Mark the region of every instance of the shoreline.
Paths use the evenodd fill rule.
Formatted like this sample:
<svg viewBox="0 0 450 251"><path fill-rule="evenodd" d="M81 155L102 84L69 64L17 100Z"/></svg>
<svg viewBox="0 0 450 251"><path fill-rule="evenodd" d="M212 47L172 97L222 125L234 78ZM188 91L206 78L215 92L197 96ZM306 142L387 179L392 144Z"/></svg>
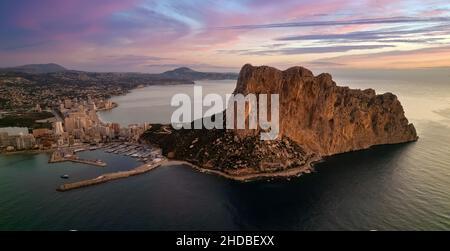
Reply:
<svg viewBox="0 0 450 251"><path fill-rule="evenodd" d="M303 165L301 166L280 171L270 172L248 173L240 174L239 171L243 171L244 169L237 170L238 172L234 173L230 173L222 171L205 168L195 165L187 161L179 160L167 160L158 164L157 166L163 166L184 165L188 166L197 171L203 173L217 175L229 179L242 182L247 182L257 180L276 178L285 178L298 177L304 174L308 174L314 171L314 164L323 161L323 158L319 157L314 157L309 160ZM117 173L109 173L90 180L96 180L94 184L103 183L109 181L109 177L107 181L104 181L104 176L113 176L117 175L122 177L123 173L132 172L140 168L144 168L148 164L144 164L129 171L125 171ZM46 150L29 150L10 152L2 152L1 154L9 155L20 154L30 154L51 153L58 149L50 149ZM112 107L107 109L97 109L96 111L100 124L112 123L103 121L99 113L99 112L110 111L120 106L119 104L111 100L113 97L111 97L106 100L113 102ZM125 96L133 91L143 88L155 85L149 85L147 86L133 88L122 94L114 97ZM103 177L101 182L96 179ZM126 177L136 175L135 173L131 175L126 175ZM79 181L82 182L86 182L89 180ZM119 179L117 178L113 178L110 180ZM163 87L168 85L159 85ZM170 84L173 85L181 85L179 84ZM72 160L64 160L68 162ZM59 189L65 185L62 185ZM152 170L152 169L144 172Z"/></svg>
<svg viewBox="0 0 450 251"><path fill-rule="evenodd" d="M261 173L253 173L249 174L235 175L228 173L222 171L209 169L200 167L189 162L181 160L169 160L161 166L185 165L190 167L193 169L202 173L211 174L223 177L229 179L242 182L247 182L264 179L275 178L284 178L299 177L304 174L308 174L314 171L314 165L323 161L324 159L320 157L316 157L309 160L302 166L288 169L281 171Z"/></svg>
<svg viewBox="0 0 450 251"><path fill-rule="evenodd" d="M221 171L204 168L195 165L189 162L181 160L168 160L161 164L161 166L182 165L186 165L202 173L211 174L217 175L225 178L237 181L245 182L262 179L277 178L283 178L298 177L304 174L308 174L314 171L314 164L323 161L323 157L314 157L309 160L302 166L281 171L261 173L255 173L240 175L235 175ZM131 91L151 86L143 86L145 87L135 88L131 89L128 93L124 94L125 95L131 92ZM107 110L109 111L119 106L117 103L113 103L117 105ZM105 123L101 118L97 113L100 123ZM98 110L95 112L102 111L106 111L104 110ZM110 101L112 97L109 99Z"/></svg>
<svg viewBox="0 0 450 251"><path fill-rule="evenodd" d="M102 111L109 111L113 109L118 107L119 106L118 103L111 101L111 100L109 97L107 100L112 102L112 107L108 108L102 108L94 110L97 112Z"/></svg>
<svg viewBox="0 0 450 251"><path fill-rule="evenodd" d="M220 171L202 168L186 161L176 160L165 160L155 163L146 163L138 166L130 170L103 174L95 178L83 180L75 182L60 185L56 190L60 192L64 192L97 185L102 184L107 182L139 175L147 173L159 167L171 167L179 165L184 165L192 168L192 169L201 173L215 175L225 178L241 182L248 182L258 180L273 178L284 178L299 177L304 174L308 174L314 171L314 164L320 162L323 158L317 157L311 159L306 163L303 166L275 172L267 173L256 173L241 175L234 175Z"/></svg>

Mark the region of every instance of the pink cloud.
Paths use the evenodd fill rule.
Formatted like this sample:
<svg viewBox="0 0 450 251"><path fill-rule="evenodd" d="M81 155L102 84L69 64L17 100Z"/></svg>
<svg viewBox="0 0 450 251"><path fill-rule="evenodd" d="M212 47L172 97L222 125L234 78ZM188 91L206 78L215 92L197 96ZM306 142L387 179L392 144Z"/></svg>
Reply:
<svg viewBox="0 0 450 251"><path fill-rule="evenodd" d="M385 24L360 24L335 26L291 27L252 29L218 29L221 27L274 24L295 22L338 21L373 18L382 18L398 16L407 16L411 13L404 1L372 0L361 1L341 0L334 1L320 0L311 1L299 0L287 0L283 1L263 0L240 1L236 0L220 1L208 1L208 5L184 0L171 1L135 0L18 0L10 2L11 10L0 10L0 21L6 20L7 30L18 31L1 34L4 39L0 48L0 56L8 55L9 60L18 59L32 61L51 61L68 62L75 59L77 63L86 61L86 57L127 54L177 58L182 62L195 62L199 55L209 60L211 65L215 63L217 50L253 49L270 45L279 36L334 33L345 33L380 28ZM431 10L418 17L437 15L443 11ZM12 51L5 53L2 48ZM254 56L255 60L262 59Z"/></svg>
<svg viewBox="0 0 450 251"><path fill-rule="evenodd" d="M134 0L125 1L121 0L107 0L103 1L97 0L67 0L63 1L57 0L46 0L42 1L31 1L21 7L21 11L13 17L17 22L19 24L31 24L32 27L39 23L55 21L63 21L67 20L72 21L77 21L68 19L77 18L80 20L92 21L100 19L109 15L115 12L126 10L135 6L140 1Z"/></svg>

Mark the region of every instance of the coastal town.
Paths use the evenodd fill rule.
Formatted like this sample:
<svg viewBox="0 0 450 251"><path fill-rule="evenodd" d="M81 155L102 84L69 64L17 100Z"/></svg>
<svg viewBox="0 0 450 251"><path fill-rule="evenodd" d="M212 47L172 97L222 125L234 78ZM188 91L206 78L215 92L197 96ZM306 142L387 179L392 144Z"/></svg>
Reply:
<svg viewBox="0 0 450 251"><path fill-rule="evenodd" d="M98 150L110 154L115 154L133 158L143 164L131 170L104 174L92 180L78 181L61 185L57 191L65 191L144 173L149 171L163 164L166 160L161 149L151 145L141 137L152 126L148 123L123 125L115 121L111 122L101 121L97 112L114 109L118 105L109 99L114 96L124 95L132 90L153 85L177 85L184 84L193 85L195 80L210 79L236 79L238 74L226 73L208 73L198 72L184 67L158 74L136 73L107 73L74 71L55 64L22 66L21 67L0 69L0 154L10 155L24 153L48 153L48 163L55 163L68 162L88 165L95 169L105 167L109 164L104 160L95 157L86 160L81 152ZM64 174L60 177L67 180L70 175Z"/></svg>
<svg viewBox="0 0 450 251"><path fill-rule="evenodd" d="M40 152L44 151L50 152L49 163L69 162L89 165L93 167L104 167L108 164L100 159L85 159L78 157L77 152L101 150L107 153L126 156L137 159L142 164L133 169L126 171L107 173L95 178L63 184L56 189L60 191L66 191L107 182L113 180L129 177L145 173L159 166L166 160L163 156L161 149L139 142L140 136L151 126L147 123L139 124L133 124L123 127L117 123L107 123L100 121L96 111L112 109L118 105L108 100L89 98L85 100L75 98L58 101L58 106L50 111L54 116L41 121L43 125L51 123L51 130L45 127L32 129L26 128L0 128L0 149L6 153L14 153L28 151ZM37 104L33 112L42 113L41 107ZM68 179L69 175L62 175L61 178Z"/></svg>
<svg viewBox="0 0 450 251"><path fill-rule="evenodd" d="M110 101L111 97L125 94L134 89L154 85L193 85L195 80L210 79L236 79L238 74L224 73L210 73L198 72L184 67L158 74L136 73L112 73L88 72L69 70L59 65L52 64L32 65L21 67L0 69L0 152L7 153L23 151L53 151L57 149L71 147L80 147L84 145L95 146L112 142L137 142L141 134L149 128L149 124L135 124L122 126L118 123L105 123L100 121L96 113L98 111L111 109L118 105Z"/></svg>
<svg viewBox="0 0 450 251"><path fill-rule="evenodd" d="M1 128L0 135L0 149L4 152L10 152L28 150L54 150L66 148L70 148L97 147L111 142L130 143L137 142L141 134L150 127L148 123L140 124L132 124L124 127L117 123L107 123L100 121L96 111L111 109L117 105L110 101L93 99L81 100L74 98L59 101L58 106L50 111L54 116L41 121L44 124L51 124L51 129L45 127L39 128ZM40 106L36 105L35 112L42 112Z"/></svg>
<svg viewBox="0 0 450 251"><path fill-rule="evenodd" d="M83 100L75 98L71 99L60 100L55 108L47 112L55 116L39 121L34 122L45 124L51 124L51 129L45 127L32 129L24 127L20 128L11 127L7 128L0 128L0 148L3 153L11 153L27 151L42 152L51 152L49 163L65 162L66 161L100 167L106 166L106 163L102 160L97 159L93 160L82 159L76 155L78 152L95 150L100 149L108 153L118 154L135 158L140 161L146 163L160 162L163 158L162 153L160 149L139 142L140 136L151 126L147 123L139 124L132 124L124 127L117 123L106 123L101 121L98 116L97 111L112 109L118 105L108 100L98 99L93 99L89 97L87 100ZM38 103L33 111L37 113L43 112Z"/></svg>

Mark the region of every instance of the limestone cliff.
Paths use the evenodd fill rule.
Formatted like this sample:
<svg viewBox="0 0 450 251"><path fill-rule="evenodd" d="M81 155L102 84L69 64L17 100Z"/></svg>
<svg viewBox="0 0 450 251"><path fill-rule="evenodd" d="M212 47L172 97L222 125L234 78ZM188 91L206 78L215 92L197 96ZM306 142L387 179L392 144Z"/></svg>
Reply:
<svg viewBox="0 0 450 251"><path fill-rule="evenodd" d="M391 93L377 95L373 89L359 90L337 86L330 75L325 73L315 76L307 69L300 67L293 67L283 71L268 66L255 67L248 64L241 69L235 92L245 94L251 93L262 94L280 94L280 129L281 135L288 137L305 148L323 156L364 149L374 145L399 143L417 140L417 135L414 126L408 122L401 104L395 95Z"/></svg>

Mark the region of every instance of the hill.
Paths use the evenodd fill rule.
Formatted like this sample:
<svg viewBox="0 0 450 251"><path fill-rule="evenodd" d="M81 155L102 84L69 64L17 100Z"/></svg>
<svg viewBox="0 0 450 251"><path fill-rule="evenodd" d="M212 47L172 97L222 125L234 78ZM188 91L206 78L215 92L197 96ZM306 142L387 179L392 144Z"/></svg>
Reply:
<svg viewBox="0 0 450 251"><path fill-rule="evenodd" d="M196 71L186 67L182 67L176 69L159 74L162 77L172 79L186 79L195 81L196 80L216 80L233 79L237 79L238 75L238 74L232 73L228 73L206 72L202 72Z"/></svg>
<svg viewBox="0 0 450 251"><path fill-rule="evenodd" d="M53 73L58 72L62 72L67 71L67 69L60 65L52 63L48 63L50 64L31 64L20 66L4 68L0 68L0 72L19 72L33 74Z"/></svg>

